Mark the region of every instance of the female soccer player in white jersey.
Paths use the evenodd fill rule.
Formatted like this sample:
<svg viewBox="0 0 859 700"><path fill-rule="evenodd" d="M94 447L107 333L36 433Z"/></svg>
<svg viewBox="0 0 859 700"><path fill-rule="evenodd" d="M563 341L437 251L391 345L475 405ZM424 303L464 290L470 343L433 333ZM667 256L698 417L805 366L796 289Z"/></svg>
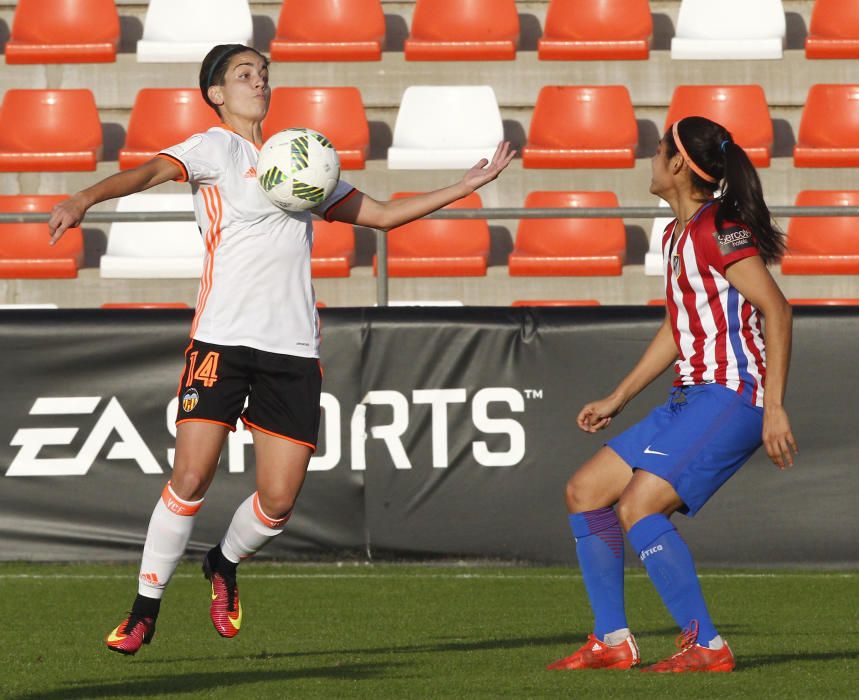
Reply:
<svg viewBox="0 0 859 700"><path fill-rule="evenodd" d="M282 532L301 488L317 438L320 415L321 370L318 361L319 327L310 275L311 213L288 214L269 202L256 181L255 171L270 94L268 61L260 52L242 45L216 45L200 65L200 89L205 100L219 114L222 124L166 150L140 167L113 175L78 193L55 208L50 221L53 242L69 227L78 225L92 204L144 190L169 180L188 181L192 188L196 218L205 242L204 268L180 384L175 457L172 475L153 511L144 547L136 597L129 616L106 637L108 649L132 655L153 637L162 594L189 541L193 522L213 478L226 436L240 418L253 433L257 489L239 506L221 542L204 559L204 571L212 586L210 617L220 636L233 638L239 631L242 613L236 581L236 566ZM455 185L402 200L377 201L341 181L330 198L312 211L325 218L381 229L399 226L445 206L495 179L515 154L505 142L499 146L491 162L481 160Z"/></svg>
<svg viewBox="0 0 859 700"><path fill-rule="evenodd" d="M590 434L605 428L640 391L674 362L676 378L667 402L653 410L645 419L609 441L569 479L565 496L578 559L595 620L594 632L577 652L550 665L549 669L630 668L639 664L639 650L627 624L623 594L623 530L681 631L676 655L643 669L656 672L729 671L735 666L732 652L716 630L707 609L689 550L669 519L677 511L693 517L722 484L743 465L763 442L770 458L780 469L792 465L796 445L783 404L791 345L791 309L765 266L779 257L784 247L782 234L773 226L756 171L745 153L722 126L702 117L688 117L674 124L662 138L652 162L651 192L668 201L676 217L664 231L663 246L667 309L663 323L636 366L607 397L584 406L576 419L579 427Z"/></svg>

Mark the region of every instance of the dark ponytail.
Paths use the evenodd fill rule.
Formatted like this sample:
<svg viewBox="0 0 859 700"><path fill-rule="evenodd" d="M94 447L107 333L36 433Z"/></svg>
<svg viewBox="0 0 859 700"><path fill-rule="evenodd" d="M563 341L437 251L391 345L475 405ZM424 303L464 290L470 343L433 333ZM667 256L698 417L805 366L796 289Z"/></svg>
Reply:
<svg viewBox="0 0 859 700"><path fill-rule="evenodd" d="M666 152L669 158L682 149L708 179L698 174L690 167L691 180L694 188L715 194L721 182L723 187L715 219L717 230L726 221L733 221L745 225L751 230L762 259L767 264L777 261L785 251L784 233L775 225L764 199L760 179L754 166L743 148L734 142L729 132L719 124L703 117L686 117L677 122L677 132L682 145L679 149L670 128L665 134Z"/></svg>

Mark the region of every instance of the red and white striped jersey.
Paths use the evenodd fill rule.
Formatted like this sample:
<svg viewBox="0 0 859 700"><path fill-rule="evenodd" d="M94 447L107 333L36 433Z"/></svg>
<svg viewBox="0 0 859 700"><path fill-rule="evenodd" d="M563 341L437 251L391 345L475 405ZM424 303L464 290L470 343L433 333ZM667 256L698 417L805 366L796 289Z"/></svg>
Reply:
<svg viewBox="0 0 859 700"><path fill-rule="evenodd" d="M665 274L667 306L679 355L675 364L676 386L714 383L721 384L746 396L756 405L762 406L765 376L765 346L758 312L725 277L726 268L733 262L759 254L750 229L736 223L724 222L718 231L715 224L716 204L711 202L702 206L672 245L672 238L677 223L676 219L667 226L662 241Z"/></svg>
<svg viewBox="0 0 859 700"><path fill-rule="evenodd" d="M288 213L274 206L263 193L256 179L257 147L222 124L157 154L179 165L183 174L179 180L191 183L196 219L205 243L204 271L201 280L191 332L191 338L217 344L246 346L266 351L305 357L318 357L319 325L311 279L310 261L313 236L311 212L324 218L356 190L341 179L332 197L308 212Z"/></svg>

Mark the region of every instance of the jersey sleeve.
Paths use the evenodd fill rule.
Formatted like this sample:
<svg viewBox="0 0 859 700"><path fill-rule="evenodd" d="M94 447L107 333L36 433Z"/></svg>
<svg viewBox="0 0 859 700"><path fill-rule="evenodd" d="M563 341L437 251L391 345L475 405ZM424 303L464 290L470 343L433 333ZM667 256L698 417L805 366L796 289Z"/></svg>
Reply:
<svg viewBox="0 0 859 700"><path fill-rule="evenodd" d="M214 184L224 170L225 153L224 146L216 135L207 132L193 135L183 142L158 152L157 157L164 158L178 165L183 171L182 177L175 179L179 182L188 182L192 184Z"/></svg>
<svg viewBox="0 0 859 700"><path fill-rule="evenodd" d="M332 216L337 207L358 193L358 190L346 181L340 179L333 193L320 205L311 209L312 213L328 221L332 220Z"/></svg>
<svg viewBox="0 0 859 700"><path fill-rule="evenodd" d="M705 251L707 260L721 275L733 263L759 254L753 233L747 226L733 222L724 222L721 227L706 238Z"/></svg>

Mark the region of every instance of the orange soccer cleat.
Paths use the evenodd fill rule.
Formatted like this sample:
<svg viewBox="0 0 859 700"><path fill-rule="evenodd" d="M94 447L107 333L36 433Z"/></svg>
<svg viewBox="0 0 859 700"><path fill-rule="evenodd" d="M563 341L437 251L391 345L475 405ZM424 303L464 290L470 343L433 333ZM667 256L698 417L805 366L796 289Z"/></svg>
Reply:
<svg viewBox="0 0 859 700"><path fill-rule="evenodd" d="M105 641L109 650L128 655L133 655L140 649L143 644L149 644L155 633L155 619L151 617L143 617L132 612L124 621L108 634Z"/></svg>
<svg viewBox="0 0 859 700"><path fill-rule="evenodd" d="M577 651L572 654L549 665L546 669L553 670L607 669L626 670L638 665L640 659L637 645L632 634L621 643L616 645L606 644L591 634L585 644Z"/></svg>
<svg viewBox="0 0 859 700"><path fill-rule="evenodd" d="M641 669L646 672L669 673L692 672L731 672L735 666L734 657L727 643L723 641L723 646L719 649L711 649L697 643L698 629L697 621L693 620L689 628L684 630L677 638L677 645L681 650L669 658Z"/></svg>
<svg viewBox="0 0 859 700"><path fill-rule="evenodd" d="M207 555L203 563L203 571L205 576L211 583L211 597L210 616L215 629L222 637L229 638L235 637L239 633L242 620L242 611L236 579L234 575L225 574L212 568L210 557Z"/></svg>

